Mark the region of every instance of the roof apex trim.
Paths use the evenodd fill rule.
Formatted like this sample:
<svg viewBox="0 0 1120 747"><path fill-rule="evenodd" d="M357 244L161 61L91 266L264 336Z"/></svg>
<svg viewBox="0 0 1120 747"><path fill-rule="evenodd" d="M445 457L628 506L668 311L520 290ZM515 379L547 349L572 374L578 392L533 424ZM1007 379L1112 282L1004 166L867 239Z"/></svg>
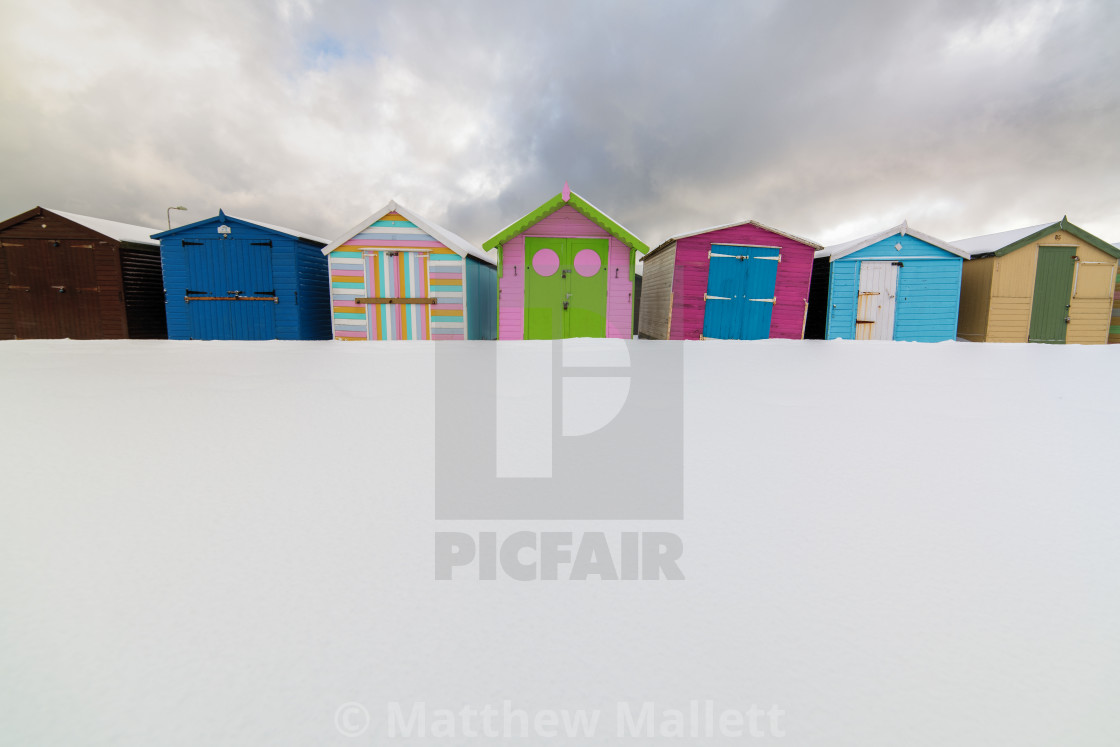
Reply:
<svg viewBox="0 0 1120 747"><path fill-rule="evenodd" d="M1041 239L1044 235L1056 229L1069 233L1111 256L1120 259L1120 248L1113 245L1091 234L1068 221L1068 217L1064 216L1061 220L1044 227L1039 230L994 251L978 252L972 256L976 257L983 256L1003 256L1025 246L1035 243Z"/></svg>
<svg viewBox="0 0 1120 747"><path fill-rule="evenodd" d="M564 193L559 193L507 226L483 243L483 249L493 249L513 238L566 205L570 206L631 249L643 254L650 251L649 247L623 226L612 219L591 203L576 192L569 189L566 200Z"/></svg>
<svg viewBox="0 0 1120 747"><path fill-rule="evenodd" d="M805 245L819 251L824 248L815 242L777 229L752 219L736 222L711 227L670 237L648 253L644 259L664 249L669 245L679 240L717 231L747 225L753 225L763 230L768 231Z"/></svg>
<svg viewBox="0 0 1120 747"><path fill-rule="evenodd" d="M306 240L314 243L325 244L325 239L292 229L276 225L230 215L219 209L219 214L154 234L150 238L160 240L188 230L192 230L210 223L217 222L221 224L227 224L234 223L257 228L298 239Z"/></svg>
<svg viewBox="0 0 1120 747"><path fill-rule="evenodd" d="M394 200L390 200L384 207L375 211L322 248L322 254L328 255L346 243L356 235L387 214L395 212L403 216L436 239L442 244L462 257L471 256L492 265L496 264L494 257L466 239L410 210Z"/></svg>
<svg viewBox="0 0 1120 747"><path fill-rule="evenodd" d="M970 257L969 253L950 243L908 227L908 223L905 219L901 224L874 234L855 239L844 243L833 245L815 253L815 258L828 257L831 262L865 248L896 234L904 236L908 235L933 246L965 259Z"/></svg>

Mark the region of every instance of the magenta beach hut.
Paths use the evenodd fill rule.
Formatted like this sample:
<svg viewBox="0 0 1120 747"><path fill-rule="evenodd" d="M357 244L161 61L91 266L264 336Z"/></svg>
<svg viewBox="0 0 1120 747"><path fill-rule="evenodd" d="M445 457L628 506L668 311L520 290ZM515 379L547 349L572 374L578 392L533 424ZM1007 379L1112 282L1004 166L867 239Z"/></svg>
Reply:
<svg viewBox="0 0 1120 747"><path fill-rule="evenodd" d="M638 333L642 338L686 340L707 339L757 339L776 338L799 339L803 338L814 252L822 247L804 239L751 220L673 236L642 258L643 281Z"/></svg>

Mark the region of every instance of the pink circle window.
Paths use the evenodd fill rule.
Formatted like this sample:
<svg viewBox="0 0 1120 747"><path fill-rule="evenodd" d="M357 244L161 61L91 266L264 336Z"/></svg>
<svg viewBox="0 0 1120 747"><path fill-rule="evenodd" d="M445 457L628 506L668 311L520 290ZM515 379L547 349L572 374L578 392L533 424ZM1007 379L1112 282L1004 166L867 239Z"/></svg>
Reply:
<svg viewBox="0 0 1120 747"><path fill-rule="evenodd" d="M601 267L601 259L599 255L595 250L589 249L583 249L576 254L574 260L574 268L577 273L584 277L591 277L600 271Z"/></svg>
<svg viewBox="0 0 1120 747"><path fill-rule="evenodd" d="M539 276L546 277L553 275L559 267L559 258L556 252L551 249L546 248L538 251L534 254L532 261L532 268Z"/></svg>

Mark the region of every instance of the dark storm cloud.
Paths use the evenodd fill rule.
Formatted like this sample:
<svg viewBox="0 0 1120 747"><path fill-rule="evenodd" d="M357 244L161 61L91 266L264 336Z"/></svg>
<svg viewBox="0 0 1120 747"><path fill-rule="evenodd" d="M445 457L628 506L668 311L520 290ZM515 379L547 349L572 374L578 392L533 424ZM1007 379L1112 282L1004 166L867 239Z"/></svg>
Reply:
<svg viewBox="0 0 1120 747"><path fill-rule="evenodd" d="M750 216L827 243L908 219L920 229L951 238L1046 220L1063 214L1108 238L1120 238L1119 59L1111 43L1120 29L1120 16L1113 2L707 2L566 2L304 3L175 7L124 3L66 8L40 4L2 10L0 150L7 178L0 182L0 207L6 216L39 203L120 219L160 221L165 205L187 203L195 220L222 208L332 236L392 196L478 241L558 191L564 180L653 244L673 233ZM69 16L62 30L48 22Z"/></svg>

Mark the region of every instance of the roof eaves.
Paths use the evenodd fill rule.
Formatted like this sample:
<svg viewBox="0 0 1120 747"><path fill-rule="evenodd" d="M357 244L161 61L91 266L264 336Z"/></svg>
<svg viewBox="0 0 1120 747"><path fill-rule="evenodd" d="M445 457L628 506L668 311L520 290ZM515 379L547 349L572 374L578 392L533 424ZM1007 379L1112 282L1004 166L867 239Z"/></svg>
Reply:
<svg viewBox="0 0 1120 747"><path fill-rule="evenodd" d="M1068 222L1068 218L1063 218L1061 225L1064 230L1098 249L1115 258L1120 259L1120 248L1117 247L1091 234L1077 226Z"/></svg>
<svg viewBox="0 0 1120 747"><path fill-rule="evenodd" d="M497 247L558 210L565 204L562 194L558 193L528 213L511 223L491 237L482 243L482 249L487 250Z"/></svg>
<svg viewBox="0 0 1120 747"><path fill-rule="evenodd" d="M611 218L587 200L575 192L571 192L568 203L588 218L632 249L644 254L650 251L649 247L621 224Z"/></svg>

